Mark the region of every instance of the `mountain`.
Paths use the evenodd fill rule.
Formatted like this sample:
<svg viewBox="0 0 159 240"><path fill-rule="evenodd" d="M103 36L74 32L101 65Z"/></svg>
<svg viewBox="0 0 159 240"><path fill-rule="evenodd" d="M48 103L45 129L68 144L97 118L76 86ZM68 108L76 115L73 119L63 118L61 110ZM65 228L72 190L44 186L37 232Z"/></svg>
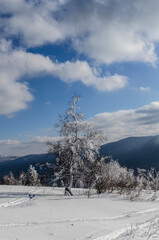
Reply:
<svg viewBox="0 0 159 240"><path fill-rule="evenodd" d="M17 158L16 156L1 156L0 154L0 162L9 160L13 160Z"/></svg>
<svg viewBox="0 0 159 240"><path fill-rule="evenodd" d="M142 168L149 169L153 167L157 170L159 170L159 135L155 136L141 137L130 137L119 141L106 144L101 147L101 153L104 155L111 155L114 160L118 160L118 161L122 166L126 166L126 167L135 169L138 168Z"/></svg>
<svg viewBox="0 0 159 240"><path fill-rule="evenodd" d="M1 180L3 176L8 174L11 170L15 176L18 176L21 171L22 171L26 172L30 164L36 167L37 170L38 166L37 168L36 164L41 163L52 162L54 158L53 155L44 154L34 155L29 155L22 157L17 157L17 158L13 160L12 158L9 160L8 160L0 162L0 178ZM9 157L7 158L9 159Z"/></svg>
<svg viewBox="0 0 159 240"><path fill-rule="evenodd" d="M159 135L155 136L141 137L130 137L119 141L106 144L101 147L101 154L109 156L111 155L113 159L118 161L121 165L126 167L135 169L138 168L142 168L149 169L153 167L157 170L159 170ZM0 157L0 180L5 175L12 171L15 176L19 175L20 171L24 171L26 172L30 164L36 167L37 170L40 171L36 165L38 163L52 162L54 158L54 155L43 154L38 155L28 155L23 157L19 157L14 159L16 157L8 157L6 158Z"/></svg>

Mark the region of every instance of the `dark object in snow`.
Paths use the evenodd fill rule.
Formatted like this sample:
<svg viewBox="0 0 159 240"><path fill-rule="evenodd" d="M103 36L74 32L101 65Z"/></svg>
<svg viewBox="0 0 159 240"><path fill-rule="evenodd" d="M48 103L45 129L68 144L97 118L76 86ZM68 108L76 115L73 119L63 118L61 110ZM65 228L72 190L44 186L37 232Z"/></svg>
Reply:
<svg viewBox="0 0 159 240"><path fill-rule="evenodd" d="M71 188L66 187L65 190L65 195L68 196L73 196L73 194L70 189Z"/></svg>
<svg viewBox="0 0 159 240"><path fill-rule="evenodd" d="M28 194L28 196L31 200L34 196L35 198L35 194Z"/></svg>

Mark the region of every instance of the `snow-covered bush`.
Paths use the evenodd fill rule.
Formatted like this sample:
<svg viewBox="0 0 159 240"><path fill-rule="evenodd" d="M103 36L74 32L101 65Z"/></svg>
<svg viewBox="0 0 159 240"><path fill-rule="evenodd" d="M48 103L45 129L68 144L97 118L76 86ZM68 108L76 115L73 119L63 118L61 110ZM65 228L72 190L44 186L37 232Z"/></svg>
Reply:
<svg viewBox="0 0 159 240"><path fill-rule="evenodd" d="M106 192L111 193L115 190L116 191L120 194L125 194L132 200L138 198L143 190L152 191L150 192L154 191L153 199L155 199L157 190L159 190L159 172L157 172L153 167L149 170L141 169L137 169L137 174L135 175L133 170L132 169L128 169L125 167L121 167L119 163L117 161L111 160L110 161L106 163L104 158L103 160L99 161L97 165L96 164L95 181L94 188L95 188L98 194Z"/></svg>
<svg viewBox="0 0 159 240"><path fill-rule="evenodd" d="M116 161L112 160L106 164L105 161L99 162L98 174L97 172L97 174L95 187L98 193L102 193L107 191L109 193L114 192L112 191L117 190L120 192L118 193L123 193L124 191L128 191L133 188L135 187L135 178L133 170L129 170L126 168L121 167L119 163Z"/></svg>
<svg viewBox="0 0 159 240"><path fill-rule="evenodd" d="M139 169L137 169L136 183L136 187L134 192L133 190L130 195L130 199L133 200L139 197L144 189L146 191L149 193L152 193L153 190L154 194L152 197L152 199L153 201L156 197L156 193L158 189L159 191L159 172L158 172L153 168L149 169L151 170Z"/></svg>

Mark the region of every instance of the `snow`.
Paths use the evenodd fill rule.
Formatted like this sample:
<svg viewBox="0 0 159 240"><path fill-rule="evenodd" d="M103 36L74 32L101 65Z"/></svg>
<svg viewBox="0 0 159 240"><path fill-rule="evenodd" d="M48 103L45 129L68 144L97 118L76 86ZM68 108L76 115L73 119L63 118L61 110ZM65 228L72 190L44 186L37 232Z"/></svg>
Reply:
<svg viewBox="0 0 159 240"><path fill-rule="evenodd" d="M86 191L77 189L73 189L74 197L63 196L64 189L60 188L38 187L10 186L6 186L2 185L0 189L0 239L7 240L58 240L83 240L87 239L94 240L120 240L124 239L128 240L133 239L137 240L150 239L159 239L159 205L158 201L153 201L143 200L133 201L127 200L122 197L115 194L107 195L92 195L89 199L86 194ZM36 194L32 199L29 198L28 194Z"/></svg>

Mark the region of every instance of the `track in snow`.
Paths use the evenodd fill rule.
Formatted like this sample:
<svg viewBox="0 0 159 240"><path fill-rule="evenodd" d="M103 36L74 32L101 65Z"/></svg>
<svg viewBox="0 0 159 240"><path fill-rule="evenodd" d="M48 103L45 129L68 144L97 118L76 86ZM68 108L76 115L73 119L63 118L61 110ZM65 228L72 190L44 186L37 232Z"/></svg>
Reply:
<svg viewBox="0 0 159 240"><path fill-rule="evenodd" d="M27 195L26 193L25 197L21 198L12 198L11 200L4 203L0 204L0 208L4 208L11 207L22 204L30 200L29 195L30 194L34 194L34 195L38 194L42 192L41 190L37 190L33 191L30 191Z"/></svg>
<svg viewBox="0 0 159 240"><path fill-rule="evenodd" d="M159 217L157 217L147 220L144 222L134 224L131 226L119 229L113 232L99 237L93 238L93 240L121 240L140 239L150 239L150 237L157 240L158 238L159 240Z"/></svg>

